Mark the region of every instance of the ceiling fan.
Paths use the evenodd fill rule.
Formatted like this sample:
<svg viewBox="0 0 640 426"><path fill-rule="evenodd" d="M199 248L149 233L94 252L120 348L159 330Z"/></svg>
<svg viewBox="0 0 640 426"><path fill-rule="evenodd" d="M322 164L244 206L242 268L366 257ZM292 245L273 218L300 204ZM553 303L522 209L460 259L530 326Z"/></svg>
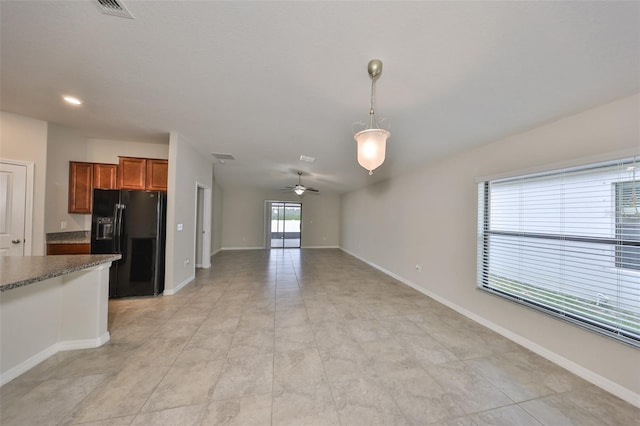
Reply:
<svg viewBox="0 0 640 426"><path fill-rule="evenodd" d="M311 187L305 187L305 186L301 184L301 180L302 172L299 171L297 172L298 176L298 184L294 186L288 186L281 190L286 191L287 191L291 190L297 194L295 195L301 196L307 191L314 193L319 193L319 190L315 189Z"/></svg>

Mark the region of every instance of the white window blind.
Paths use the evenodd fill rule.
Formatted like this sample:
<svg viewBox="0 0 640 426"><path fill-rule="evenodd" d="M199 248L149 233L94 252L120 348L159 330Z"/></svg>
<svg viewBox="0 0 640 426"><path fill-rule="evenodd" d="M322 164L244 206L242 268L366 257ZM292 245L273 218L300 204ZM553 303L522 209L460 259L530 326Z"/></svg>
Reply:
<svg viewBox="0 0 640 426"><path fill-rule="evenodd" d="M640 156L617 161L523 176L480 182L479 187L478 236L478 284L479 288L546 312L555 316L640 347Z"/></svg>

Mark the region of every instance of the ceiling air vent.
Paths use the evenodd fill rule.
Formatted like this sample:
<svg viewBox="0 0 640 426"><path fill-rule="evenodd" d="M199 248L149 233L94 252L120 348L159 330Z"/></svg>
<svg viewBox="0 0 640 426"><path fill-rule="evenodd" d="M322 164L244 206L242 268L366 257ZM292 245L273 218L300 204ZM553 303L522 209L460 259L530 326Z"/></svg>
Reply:
<svg viewBox="0 0 640 426"><path fill-rule="evenodd" d="M101 13L114 16L125 18L134 19L130 12L126 8L120 1L114 0L95 0Z"/></svg>
<svg viewBox="0 0 640 426"><path fill-rule="evenodd" d="M212 153L211 155L215 158L221 163L224 164L225 161L230 160L235 160L234 156L232 154L224 153Z"/></svg>

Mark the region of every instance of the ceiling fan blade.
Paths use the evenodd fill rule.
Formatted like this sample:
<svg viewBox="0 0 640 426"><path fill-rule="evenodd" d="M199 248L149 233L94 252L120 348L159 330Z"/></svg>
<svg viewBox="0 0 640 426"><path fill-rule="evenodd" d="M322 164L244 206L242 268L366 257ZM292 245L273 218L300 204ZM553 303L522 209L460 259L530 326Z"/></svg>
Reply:
<svg viewBox="0 0 640 426"><path fill-rule="evenodd" d="M312 188L308 187L307 186L306 191L314 192L318 193L319 191L319 190Z"/></svg>

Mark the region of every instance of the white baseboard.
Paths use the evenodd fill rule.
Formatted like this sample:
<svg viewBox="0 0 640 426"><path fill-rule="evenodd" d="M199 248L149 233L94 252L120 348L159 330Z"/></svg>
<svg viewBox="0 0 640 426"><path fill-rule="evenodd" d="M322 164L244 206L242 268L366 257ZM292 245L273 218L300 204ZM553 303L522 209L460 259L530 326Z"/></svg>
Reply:
<svg viewBox="0 0 640 426"><path fill-rule="evenodd" d="M266 248L264 247L222 247L221 249L217 250L214 254L218 253L219 251L242 250L262 250L271 249L271 247ZM329 245L325 246L303 246L300 248L305 249L318 249L327 248L336 249L340 249L340 246L335 245L327 246ZM277 248L280 249L280 247Z"/></svg>
<svg viewBox="0 0 640 426"><path fill-rule="evenodd" d="M266 248L261 246L259 247L223 247L218 251L226 250L224 251L231 250L263 250Z"/></svg>
<svg viewBox="0 0 640 426"><path fill-rule="evenodd" d="M423 294L437 301L470 319L492 330L506 338L526 348L548 360L564 368L591 383L635 406L640 408L640 395L564 357L526 338L500 326L441 297L404 278L341 247L341 250Z"/></svg>
<svg viewBox="0 0 640 426"><path fill-rule="evenodd" d="M1 374L0 379L0 386L2 386L34 367L51 356L56 354L58 351L58 345L54 344L29 358L21 363Z"/></svg>
<svg viewBox="0 0 640 426"><path fill-rule="evenodd" d="M170 289L165 288L164 292L163 290L163 295L173 295L180 291L181 289L190 283L195 279L195 274L193 274L181 282L175 287L171 289Z"/></svg>
<svg viewBox="0 0 640 426"><path fill-rule="evenodd" d="M87 349L99 347L106 343L110 340L110 333L107 331L102 335L98 338L94 339L90 339L58 342L58 351L74 350L81 349Z"/></svg>
<svg viewBox="0 0 640 426"><path fill-rule="evenodd" d="M45 349L5 372L0 375L0 386L4 385L36 366L45 360L59 352L68 350L89 349L101 346L110 340L110 334L107 332L96 339L91 339L59 342Z"/></svg>
<svg viewBox="0 0 640 426"><path fill-rule="evenodd" d="M210 257L212 257L216 254L222 250L222 248L218 248L218 249L214 251L214 252L210 254Z"/></svg>
<svg viewBox="0 0 640 426"><path fill-rule="evenodd" d="M219 251L240 250L262 250L271 249L271 247L266 248L264 247L224 247L215 252L218 253ZM303 246L300 248L305 249L321 249L325 248L330 249L340 249L340 246L335 245L327 246L329 245L325 246ZM281 250L281 247L276 248ZM285 249L287 248L289 247L285 247Z"/></svg>

